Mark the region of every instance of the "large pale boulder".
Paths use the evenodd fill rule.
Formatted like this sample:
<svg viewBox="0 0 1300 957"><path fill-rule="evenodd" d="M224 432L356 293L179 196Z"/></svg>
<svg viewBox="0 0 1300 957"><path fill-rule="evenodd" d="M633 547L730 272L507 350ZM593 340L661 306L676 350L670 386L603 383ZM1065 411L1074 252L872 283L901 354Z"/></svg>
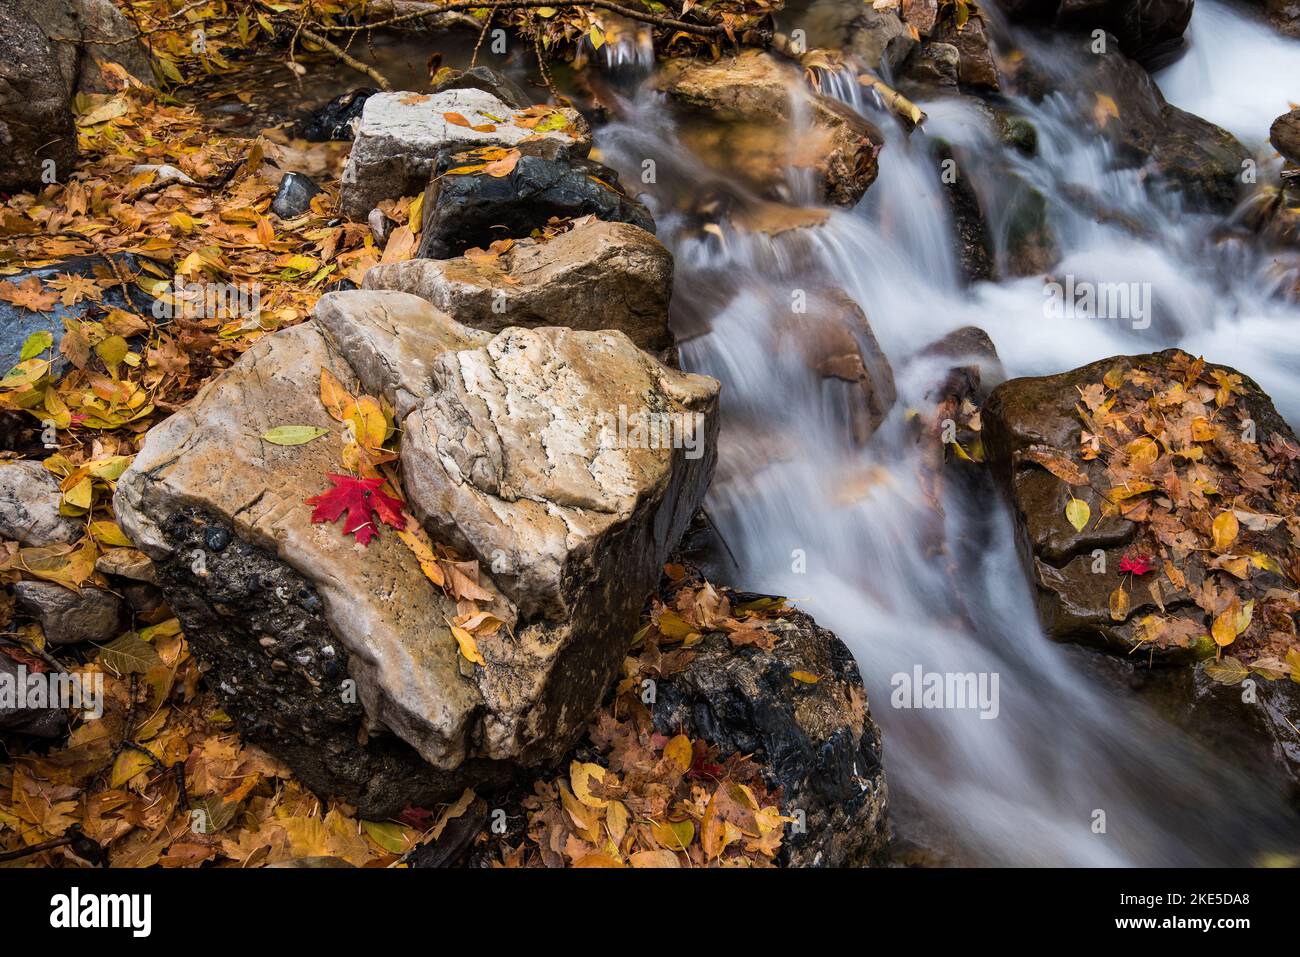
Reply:
<svg viewBox="0 0 1300 957"><path fill-rule="evenodd" d="M711 454L688 459L686 449L630 447L606 428L618 408L705 413L701 434L712 445L716 383L662 368L621 334L509 329L493 338L457 324L423 300L402 293L359 291L324 296L316 319L262 340L180 412L151 432L115 494L118 522L155 563L155 575L227 708L250 737L287 761L313 790L357 803L368 816L391 814L408 802L425 803L559 757L572 742L612 681L667 550L702 496L713 462ZM458 606L425 577L414 554L386 527L364 548L331 524L313 524L305 499L326 490L325 474L340 471L341 432L317 397L322 367L355 393L383 394L396 407L403 434L402 473L410 508L437 540L479 563L483 605L506 623L496 635L477 637L485 667L469 666L448 628ZM303 446L277 446L261 439L267 429L285 424L322 426L332 433Z"/></svg>
<svg viewBox="0 0 1300 957"><path fill-rule="evenodd" d="M733 174L748 150L755 155L750 178L759 189L779 192L781 186L770 178L790 167L808 168L814 175L818 192L827 200L841 206L854 206L878 174L877 156L884 143L883 134L869 122L842 104L809 90L796 67L762 51L748 50L735 57L724 58L714 63L685 59L666 62L654 84L688 112L696 112L733 126L717 133L688 123L681 132L686 142ZM721 143L708 139L716 135L723 137Z"/></svg>
<svg viewBox="0 0 1300 957"><path fill-rule="evenodd" d="M554 108L554 121L537 123L484 89L460 88L433 94L398 92L373 94L365 101L351 151L341 179L340 207L344 216L361 221L383 200L416 195L424 190L433 171L435 157L443 149L464 149L495 145L513 147L525 140L540 138L553 141L580 158L590 150L590 130L580 115L570 108Z"/></svg>
<svg viewBox="0 0 1300 957"><path fill-rule="evenodd" d="M416 259L372 268L364 279L363 288L396 290L420 296L470 327L495 333L509 326L559 326L587 330L613 329L624 333L646 351L660 351L672 344L668 324L673 262L671 253L649 232L630 224L591 220L549 239L522 239L500 254L464 256L446 260Z"/></svg>

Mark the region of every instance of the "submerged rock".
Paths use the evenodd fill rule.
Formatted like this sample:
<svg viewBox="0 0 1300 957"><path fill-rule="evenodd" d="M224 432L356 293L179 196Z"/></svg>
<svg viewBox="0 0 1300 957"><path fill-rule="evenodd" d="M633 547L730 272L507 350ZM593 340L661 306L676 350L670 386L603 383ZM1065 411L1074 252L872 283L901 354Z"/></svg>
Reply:
<svg viewBox="0 0 1300 957"><path fill-rule="evenodd" d="M804 312L783 314L777 329L775 348L781 351L797 349L805 361L824 381L835 419L842 422L850 443L861 447L874 434L896 401L897 395L891 366L879 345L866 315L858 304L840 288L811 292Z"/></svg>
<svg viewBox="0 0 1300 957"><path fill-rule="evenodd" d="M519 768L554 761L572 744L612 681L666 552L698 505L712 469L717 383L664 368L617 333L509 329L495 337L461 326L421 299L396 292L357 291L323 296L314 320L264 338L179 412L151 431L114 497L119 524L154 561L156 577L228 711L250 738L281 758L315 791L357 804L368 818L454 796L467 785L491 786ZM305 499L324 491L326 473L340 471L341 432L318 398L322 367L353 391L385 396L397 409L408 507L437 540L477 563L489 610L506 624L477 643L487 667L469 666L448 629L458 607L426 578L414 554L386 527L364 548L334 525L313 523ZM604 428L622 406L629 414L702 415L700 457L683 448L634 448ZM301 446L275 446L259 436L283 424L320 426L332 433Z"/></svg>
<svg viewBox="0 0 1300 957"><path fill-rule="evenodd" d="M362 283L365 289L390 289L418 295L470 327L496 333L508 326L560 326L587 330L612 329L625 333L640 348L654 352L668 348L673 341L668 325L668 308L672 287L672 255L651 233L631 224L592 220L545 240L521 239L501 254L465 256L444 260L418 259L371 268Z"/></svg>
<svg viewBox="0 0 1300 957"><path fill-rule="evenodd" d="M340 210L350 219L363 221L380 201L416 195L426 187L433 171L435 159L441 151L494 145L515 146L524 140L542 138L581 158L590 150L590 130L579 114L570 108L554 108L548 117L522 117L506 103L491 94L477 89L455 89L436 94L400 93L377 93L365 101L353 146L341 179Z"/></svg>
<svg viewBox="0 0 1300 957"><path fill-rule="evenodd" d="M1252 154L1230 133L1192 114L1169 104L1147 72L1124 54L1111 50L1102 55L1087 55L1085 69L1070 81L1081 91L1077 96L1081 113L1100 127L1100 134L1114 147L1117 167L1141 167L1155 174L1148 179L1148 189L1176 191L1188 209L1224 213L1234 206L1242 189L1244 165ZM1097 98L1099 94L1109 97L1115 108Z"/></svg>
<svg viewBox="0 0 1300 957"><path fill-rule="evenodd" d="M752 148L750 177L761 190L779 190L778 179L789 165L811 170L819 193L828 201L841 206L854 206L878 175L877 156L885 141L879 130L843 104L809 91L796 68L766 53L752 50L712 63L695 60L672 60L664 65L654 84L690 114L706 116L711 122L702 127L688 123L681 129L684 139L707 157L710 145L717 147L714 161L732 172ZM718 128L717 121L733 125L729 128Z"/></svg>
<svg viewBox="0 0 1300 957"><path fill-rule="evenodd" d="M753 755L771 786L782 788L781 814L798 819L799 827L788 827L777 862L791 867L831 867L864 866L880 861L888 837L886 826L887 788L881 761L881 736L871 714L855 660L847 647L833 634L799 611L769 625L781 635L770 652L754 646L737 648L720 635L708 638L691 648L695 656L683 670L657 680L653 718L656 729L667 736L684 733L718 746L722 757L737 754ZM751 600L760 596L732 595L734 601Z"/></svg>
<svg viewBox="0 0 1300 957"><path fill-rule="evenodd" d="M425 195L423 220L418 257L444 260L474 247L487 247L498 239L527 237L554 217L563 219L592 215L605 221L630 223L650 233L656 228L647 208L624 193L616 172L602 164L571 155L569 148L554 139L519 143L513 168L502 176L484 168L489 159L476 150L445 150L439 153Z"/></svg>

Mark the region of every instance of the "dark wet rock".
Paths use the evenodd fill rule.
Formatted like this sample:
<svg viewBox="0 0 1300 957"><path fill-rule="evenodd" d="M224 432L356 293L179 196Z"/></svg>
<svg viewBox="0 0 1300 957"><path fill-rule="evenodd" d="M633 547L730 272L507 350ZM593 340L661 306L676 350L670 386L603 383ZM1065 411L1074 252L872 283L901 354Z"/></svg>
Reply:
<svg viewBox="0 0 1300 957"><path fill-rule="evenodd" d="M459 257L444 260L418 259L374 267L365 276L363 288L397 290L422 297L467 326L495 333L508 326L563 326L579 329L615 329L628 335L637 346L652 352L664 351L673 343L668 321L673 262L671 253L650 233L630 224L594 220L576 226L547 240L522 239L497 257Z"/></svg>
<svg viewBox="0 0 1300 957"><path fill-rule="evenodd" d="M1100 28L1115 36L1122 52L1154 67L1182 46L1184 33L1192 16L1194 0L998 0L999 4L1013 19L1027 22L1050 23L1058 28L1084 33Z"/></svg>
<svg viewBox="0 0 1300 957"><path fill-rule="evenodd" d="M1099 134L1113 146L1117 168L1139 168L1145 171L1147 189L1158 195L1174 192L1190 210L1222 213L1232 210L1242 189L1244 164L1252 155L1231 133L1168 103L1153 80L1142 67L1112 47L1104 54L1083 56L1082 71L1072 71L1068 78L1069 88L1075 89L1080 118L1100 126ZM1059 71L1059 63L1027 63L1019 78L1036 99L1056 88L1061 76L1051 79L1048 74ZM1099 111L1099 94L1111 97L1117 115Z"/></svg>
<svg viewBox="0 0 1300 957"><path fill-rule="evenodd" d="M959 56L958 74L961 85L992 90L1000 89L1000 80L987 29L982 18L978 16L973 16L959 29L954 20L945 19L934 32L935 41L951 45L957 48Z"/></svg>
<svg viewBox="0 0 1300 957"><path fill-rule="evenodd" d="M52 44L31 17L9 4L0 5L0 152L4 158L0 165L0 193L41 190L47 183L45 161L53 161L53 181L65 182L76 162L77 146L71 106L72 90L59 70ZM7 324L0 317L0 330Z"/></svg>
<svg viewBox="0 0 1300 957"><path fill-rule="evenodd" d="M995 251L979 196L969 178L960 175L950 180L941 180L954 228L953 239L963 277L969 282L989 281L995 276ZM951 150L941 145L936 152L940 162L952 158Z"/></svg>
<svg viewBox="0 0 1300 957"><path fill-rule="evenodd" d="M1082 424L1076 410L1080 388L1100 381L1116 366L1161 367L1179 353L1174 349L1152 355L1108 358L1059 375L1009 380L993 391L983 408L984 437L991 469L1013 506L1022 560L1035 585L1040 613L1048 634L1055 639L1102 646L1127 654L1134 648L1136 621L1144 608L1156 609L1154 603L1135 595L1131 612L1122 622L1112 621L1107 598L1115 586L1115 576L1091 572L1096 548L1105 553L1105 568L1117 569L1126 549L1137 537L1137 526L1124 517L1095 515L1082 532L1076 531L1065 516L1065 506L1073 494L1070 487L1024 455L1031 445L1069 451L1077 450ZM1244 402L1257 426L1259 443L1265 443L1273 433L1294 442L1294 435L1258 385L1244 376ZM1096 488L1109 488L1101 460L1080 464ZM1182 648L1153 649L1154 655L1176 660L1190 657ZM1165 598L1168 609L1189 603L1185 595ZM1227 367L1210 365L1206 368L1235 373Z"/></svg>
<svg viewBox="0 0 1300 957"><path fill-rule="evenodd" d="M1270 141L1274 148L1286 159L1293 163L1300 164L1300 107L1277 118L1271 125L1269 133Z"/></svg>
<svg viewBox="0 0 1300 957"><path fill-rule="evenodd" d="M993 341L984 330L974 326L964 326L953 331L926 346L918 354L921 358L942 360L946 365L942 377L934 388L927 393L928 400L941 403L945 400L960 402L966 399L979 406L993 388L1005 380L1005 371Z"/></svg>
<svg viewBox="0 0 1300 957"><path fill-rule="evenodd" d="M118 596L97 587L84 585L79 592L55 583L40 581L21 581L14 585L13 591L19 607L40 623L46 639L51 645L67 645L90 641L107 643L122 632L123 602Z"/></svg>
<svg viewBox="0 0 1300 957"><path fill-rule="evenodd" d="M517 148L521 155L514 169L505 176L495 176L483 171L448 175L448 170L475 165L474 154L450 149L439 154L425 197L419 258L447 259L474 247L485 248L497 239L526 237L553 217L565 218L592 215L605 221L630 223L652 234L656 227L646 207L623 192L616 172L600 163L570 156L563 144L543 140L521 143Z"/></svg>
<svg viewBox="0 0 1300 957"><path fill-rule="evenodd" d="M736 648L719 635L707 638L692 649L696 656L683 671L657 680L652 714L656 729L667 735L686 733L720 747L721 755L748 754L762 766L769 785L782 788L781 813L800 818L801 826L789 828L777 862L785 866L810 867L862 866L879 861L886 843L887 787L881 763L881 735L871 715L854 656L840 640L805 614L796 612L772 626L781 635L770 653L755 647ZM791 676L794 671L818 676L816 683L804 683ZM733 603L758 596L732 594Z"/></svg>
<svg viewBox="0 0 1300 957"><path fill-rule="evenodd" d="M352 140L366 100L378 91L373 88L361 88L339 95L317 109L300 124L299 130L301 137L311 142L344 141Z"/></svg>
<svg viewBox="0 0 1300 957"><path fill-rule="evenodd" d="M533 101L524 90L507 75L486 66L476 66L468 70L450 70L433 85L430 92L437 93L457 89L476 89L491 94L514 109L527 109Z"/></svg>
<svg viewBox="0 0 1300 957"><path fill-rule="evenodd" d="M293 219L306 213L310 209L311 199L322 191L307 175L289 171L283 176L271 205L271 210L283 220Z"/></svg>
<svg viewBox="0 0 1300 957"><path fill-rule="evenodd" d="M807 25L808 41L812 47L837 51L856 60L866 69L893 71L899 67L911 51L915 43L909 31L895 10L876 10L869 5L846 4L831 0L814 0L799 23L800 28Z"/></svg>
<svg viewBox="0 0 1300 957"><path fill-rule="evenodd" d="M999 136L1003 143L1025 156L1031 157L1037 154L1038 144L1038 132L1033 123L1025 117L1005 111L998 111L997 116Z"/></svg>
<svg viewBox="0 0 1300 957"><path fill-rule="evenodd" d="M28 460L0 463L0 538L20 542L28 546L39 547L62 543L71 544L81 536L81 526L76 520L59 514L61 495L58 481L53 474L38 462Z"/></svg>
<svg viewBox="0 0 1300 957"><path fill-rule="evenodd" d="M115 64L146 84L154 82L147 52L133 23L111 0L25 0L26 15L41 28L53 46L54 59L70 93L106 92L113 88L102 70L102 64Z"/></svg>
<svg viewBox="0 0 1300 957"><path fill-rule="evenodd" d="M1077 456L1083 424L1076 410L1080 388L1099 382L1112 370L1138 369L1153 375L1177 375L1171 364L1184 369L1193 360L1175 349L1149 355L1111 357L1059 375L1008 380L992 392L982 409L985 446L993 478L1011 504L1019 556L1028 575L1045 632L1052 639L1107 651L1151 674L1151 680L1167 688L1172 706L1185 723L1221 741L1240 741L1229 749L1241 763L1272 762L1271 772L1300 785L1300 743L1295 736L1295 721L1300 712L1300 685L1283 675L1272 680L1253 672L1247 682L1217 686L1199 661L1216 657L1217 648L1209 636L1211 617L1198 604L1193 592L1210 583L1205 559L1194 548L1176 563L1185 587L1166 574L1131 581L1130 605L1118 619L1111 615L1110 595L1120 582L1119 562L1129 551L1153 552L1146 525L1095 510L1082 531L1077 531L1065 517L1065 508L1075 489L1039 465L1030 454L1035 448L1061 450L1085 473L1093 490L1112 487L1102 459L1084 461ZM1254 424L1258 446L1281 442L1296 448L1296 437L1262 389L1243 375L1235 407ZM1143 622L1190 624L1188 642L1143 641ZM1275 482L1294 484L1300 481L1300 467L1292 461L1271 474ZM1271 573L1255 570L1241 586L1263 594ZM1228 367L1206 364L1205 375L1238 373ZM1159 601L1146 586L1155 580L1161 585ZM1221 651L1251 660L1233 646ZM1157 569L1172 558L1156 556Z"/></svg>
<svg viewBox="0 0 1300 957"><path fill-rule="evenodd" d="M1287 36L1300 39L1300 4L1293 0L1246 0L1254 7L1261 8L1267 19L1279 32Z"/></svg>
<svg viewBox="0 0 1300 957"><path fill-rule="evenodd" d="M1060 259L1060 251L1050 219L1048 203L1043 193L1027 183L1018 182L1008 198L1002 217L1001 248L1004 260L999 264L1003 275L1014 277L1043 274Z"/></svg>
<svg viewBox="0 0 1300 957"><path fill-rule="evenodd" d="M61 738L68 731L69 721L67 713L57 708L18 707L17 690L19 681L25 683L31 674L50 670L44 662L0 644L0 732L12 732L45 739ZM15 696L13 702L5 700L11 692Z"/></svg>
<svg viewBox="0 0 1300 957"><path fill-rule="evenodd" d="M805 311L782 313L776 328L777 338L773 347L779 351L797 350L807 364L823 381L829 403L829 414L842 425L848 441L861 447L874 434L896 401L897 396L892 369L876 339L867 317L859 305L841 289L829 288L808 292Z"/></svg>
<svg viewBox="0 0 1300 957"><path fill-rule="evenodd" d="M957 47L950 43L934 42L927 41L916 46L908 58L903 68L904 79L923 86L956 87L959 81L961 54Z"/></svg>

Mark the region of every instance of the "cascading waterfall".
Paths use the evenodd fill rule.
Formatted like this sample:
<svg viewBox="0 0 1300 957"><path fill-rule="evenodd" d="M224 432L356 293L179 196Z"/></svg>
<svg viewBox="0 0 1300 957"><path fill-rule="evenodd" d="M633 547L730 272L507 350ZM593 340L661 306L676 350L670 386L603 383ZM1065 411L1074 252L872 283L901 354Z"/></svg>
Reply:
<svg viewBox="0 0 1300 957"><path fill-rule="evenodd" d="M707 506L736 564L727 579L794 598L854 649L883 732L895 827L900 836L954 862L1032 865L1195 865L1249 863L1296 845L1295 822L1278 798L1168 722L1133 692L1110 678L1095 653L1056 645L1043 636L1013 547L1010 516L986 489L948 481L937 509L921 480L923 450L907 420L907 410L923 408L935 369L915 353L940 335L969 324L989 332L1011 376L1061 371L1111 354L1145 352L1178 344L1255 376L1294 423L1300 416L1300 309L1273 297L1272 265L1236 244L1215 243L1216 218L1191 215L1151 196L1133 170L1114 170L1106 146L1086 132L1064 96L1011 102L1038 130L1038 154L1030 159L1001 144L973 106L959 98L921 103L929 121L908 138L849 77L826 88L888 130L879 178L855 210L830 212L823 226L770 236L728 224L704 233L685 199L744 192L725 172L705 168L684 149L662 100L644 91L622 105L625 116L597 136L604 159L634 179L653 156L658 174L651 202L676 259L675 317L684 367L720 378L725 405L719 471ZM1151 327L1046 319L1041 276L965 286L952 247L952 225L928 138L948 142L983 203L997 245L1009 191L1031 187L1043 195L1062 255L1057 271L1100 280L1150 282L1155 306ZM899 401L865 449L848 442L820 380L782 339L792 291L812 284L839 286L862 307L896 373ZM1228 8L1201 0L1194 19L1190 55L1162 75L1171 99L1260 145L1262 115L1276 116L1300 90L1268 92L1288 75L1273 73L1233 100L1259 108L1228 115L1199 47L1212 33L1215 56L1234 63L1256 56L1259 28ZM891 675L924 671L997 673L1000 708L991 720L974 711L891 708ZM1087 214L1077 199L1081 189L1145 228L1140 236ZM1300 57L1300 45L1268 36L1271 62ZM789 197L801 202L807 185L793 179ZM1107 815L1104 835L1091 828L1097 810Z"/></svg>

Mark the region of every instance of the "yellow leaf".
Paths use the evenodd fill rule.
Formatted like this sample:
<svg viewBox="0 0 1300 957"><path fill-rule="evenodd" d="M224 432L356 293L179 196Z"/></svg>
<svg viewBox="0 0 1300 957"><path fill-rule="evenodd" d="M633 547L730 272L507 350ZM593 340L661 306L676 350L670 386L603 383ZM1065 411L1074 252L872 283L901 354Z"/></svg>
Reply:
<svg viewBox="0 0 1300 957"><path fill-rule="evenodd" d="M460 654L467 660L482 667L486 667L486 663L478 649L474 636L466 630L455 625L449 625L450 629L458 644Z"/></svg>
<svg viewBox="0 0 1300 957"><path fill-rule="evenodd" d="M1067 502L1065 513L1067 519L1077 532L1082 532L1088 523L1090 516L1090 509L1087 503L1080 499L1072 498Z"/></svg>
<svg viewBox="0 0 1300 957"><path fill-rule="evenodd" d="M693 762L693 749L689 737L680 733L666 744L663 752L665 757L670 759L682 772L689 770Z"/></svg>
<svg viewBox="0 0 1300 957"><path fill-rule="evenodd" d="M1228 610L1216 617L1212 625L1211 632L1215 642L1222 647L1232 644L1238 633L1236 627L1239 611L1231 606Z"/></svg>
<svg viewBox="0 0 1300 957"><path fill-rule="evenodd" d="M685 850L693 842L695 835L695 825L690 819L676 822L666 822L654 825L652 832L656 841L663 846L675 850Z"/></svg>
<svg viewBox="0 0 1300 957"><path fill-rule="evenodd" d="M351 394L333 374L326 368L322 367L320 381L320 395L322 402L332 418L341 422L346 421L356 402Z"/></svg>
<svg viewBox="0 0 1300 957"><path fill-rule="evenodd" d="M665 849L645 850L632 854L629 859L633 868L681 868L681 862L673 851Z"/></svg>
<svg viewBox="0 0 1300 957"><path fill-rule="evenodd" d="M1155 441L1148 437L1143 436L1129 443L1125 449L1132 464L1137 465L1144 465L1154 463L1159 456L1159 447Z"/></svg>
<svg viewBox="0 0 1300 957"><path fill-rule="evenodd" d="M412 551L426 576L434 585L441 587L445 584L446 578L434 555L427 535L411 517L407 516L405 529L397 532L398 538Z"/></svg>
<svg viewBox="0 0 1300 957"><path fill-rule="evenodd" d="M150 757L132 748L123 750L115 760L110 780L110 788L119 788L125 786L140 774L152 768L153 762Z"/></svg>
<svg viewBox="0 0 1300 957"><path fill-rule="evenodd" d="M816 684L821 680L821 676L805 671L799 670L791 671L791 678L798 682L808 684Z"/></svg>
<svg viewBox="0 0 1300 957"><path fill-rule="evenodd" d="M592 779L603 782L605 778L606 770L600 765L590 762L572 761L570 769L570 781L574 795L586 806L592 808L605 808L609 803L606 799L598 798L591 793L591 783Z"/></svg>
<svg viewBox="0 0 1300 957"><path fill-rule="evenodd" d="M1112 620L1117 621L1124 621L1127 616L1130 606L1130 600L1128 594L1121 585L1112 591L1109 598L1109 609Z"/></svg>
<svg viewBox="0 0 1300 957"><path fill-rule="evenodd" d="M1216 516L1212 524L1213 546L1216 551L1226 551L1237 538L1239 530L1239 522L1233 510L1229 509Z"/></svg>
<svg viewBox="0 0 1300 957"><path fill-rule="evenodd" d="M1120 115L1118 107L1114 99L1104 93L1096 93L1093 114L1094 121L1098 127L1104 129L1111 118L1118 119Z"/></svg>

